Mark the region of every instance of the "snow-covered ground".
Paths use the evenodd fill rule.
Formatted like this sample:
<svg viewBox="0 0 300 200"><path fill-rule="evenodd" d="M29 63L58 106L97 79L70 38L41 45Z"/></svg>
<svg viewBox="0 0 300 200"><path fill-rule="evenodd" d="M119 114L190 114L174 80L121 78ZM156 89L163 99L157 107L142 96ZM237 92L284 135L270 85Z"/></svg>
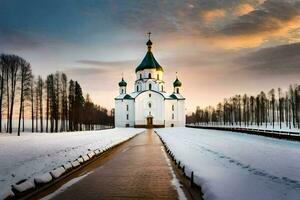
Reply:
<svg viewBox="0 0 300 200"><path fill-rule="evenodd" d="M231 132L202 129L184 128L167 128L155 130L167 144L178 160L185 165L188 175L194 170L195 182L201 185L204 195L205 200L217 199L224 200L287 200L300 200L300 143L296 142Z"/></svg>
<svg viewBox="0 0 300 200"><path fill-rule="evenodd" d="M116 144L122 142L135 135L142 132L145 129L121 128L96 131L73 132L59 133L23 133L21 137L7 134L0 134L0 198L10 189L10 185L14 184L22 179L30 179L41 175L52 170L52 169L60 166L69 161L72 161L76 159L81 155L86 155L91 150L107 148Z"/></svg>
<svg viewBox="0 0 300 200"><path fill-rule="evenodd" d="M242 122L241 126L237 124L231 125L227 124L225 125L221 123L222 124L214 123L201 123L197 124L190 124L188 125L195 126L202 126L217 127L221 127L238 128L244 128L255 129L273 131L279 131L290 132L299 134L300 133L300 129L298 128L286 126L286 123L282 123L281 128L280 127L279 123L275 123L273 128L272 124L264 124L260 126L254 125L246 125L243 123Z"/></svg>

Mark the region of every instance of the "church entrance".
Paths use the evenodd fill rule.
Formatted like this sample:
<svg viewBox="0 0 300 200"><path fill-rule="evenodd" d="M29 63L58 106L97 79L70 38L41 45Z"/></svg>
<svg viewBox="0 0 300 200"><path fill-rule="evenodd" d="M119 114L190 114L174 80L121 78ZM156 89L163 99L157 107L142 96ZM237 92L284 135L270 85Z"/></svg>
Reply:
<svg viewBox="0 0 300 200"><path fill-rule="evenodd" d="M147 117L147 128L153 128L153 118L154 117L151 116Z"/></svg>

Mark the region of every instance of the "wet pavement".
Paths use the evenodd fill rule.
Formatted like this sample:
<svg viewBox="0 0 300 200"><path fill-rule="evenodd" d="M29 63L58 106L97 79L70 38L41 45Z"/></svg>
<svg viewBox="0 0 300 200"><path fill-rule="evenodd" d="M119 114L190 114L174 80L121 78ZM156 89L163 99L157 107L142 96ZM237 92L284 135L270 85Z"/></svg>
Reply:
<svg viewBox="0 0 300 200"><path fill-rule="evenodd" d="M53 199L61 200L86 199L140 199L178 199L178 194L171 182L173 178L171 169L167 162L165 152L162 151L162 144L160 140L153 130L149 129L127 142L126 145L122 145L120 150L109 160L97 168L91 173L88 174L83 178L52 198Z"/></svg>

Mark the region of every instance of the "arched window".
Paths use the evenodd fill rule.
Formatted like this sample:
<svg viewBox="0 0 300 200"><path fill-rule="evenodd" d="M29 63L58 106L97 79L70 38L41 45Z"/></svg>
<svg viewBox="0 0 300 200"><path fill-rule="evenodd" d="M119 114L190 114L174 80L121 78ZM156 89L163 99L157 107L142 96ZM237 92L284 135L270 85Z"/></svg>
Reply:
<svg viewBox="0 0 300 200"><path fill-rule="evenodd" d="M148 103L149 108L153 107L152 106L152 104L150 103Z"/></svg>
<svg viewBox="0 0 300 200"><path fill-rule="evenodd" d="M179 93L179 88L176 89L177 93Z"/></svg>
<svg viewBox="0 0 300 200"><path fill-rule="evenodd" d="M129 106L127 104L126 106L126 110L128 111L129 110Z"/></svg>
<svg viewBox="0 0 300 200"><path fill-rule="evenodd" d="M161 86L161 91L165 91L163 89L163 86Z"/></svg>
<svg viewBox="0 0 300 200"><path fill-rule="evenodd" d="M159 81L159 74L157 74L157 78Z"/></svg>
<svg viewBox="0 0 300 200"><path fill-rule="evenodd" d="M153 89L152 88L151 82L149 85L149 90Z"/></svg>
<svg viewBox="0 0 300 200"><path fill-rule="evenodd" d="M138 84L136 88L137 92L139 91L139 87Z"/></svg>
<svg viewBox="0 0 300 200"><path fill-rule="evenodd" d="M127 120L129 120L129 114L126 115Z"/></svg>
<svg viewBox="0 0 300 200"><path fill-rule="evenodd" d="M172 114L172 119L174 119L174 114Z"/></svg>
<svg viewBox="0 0 300 200"><path fill-rule="evenodd" d="M140 74L140 79L142 79L142 74Z"/></svg>
<svg viewBox="0 0 300 200"><path fill-rule="evenodd" d="M148 78L151 79L152 78L151 73L149 73Z"/></svg>
<svg viewBox="0 0 300 200"><path fill-rule="evenodd" d="M123 94L124 93L122 88L121 93Z"/></svg>
<svg viewBox="0 0 300 200"><path fill-rule="evenodd" d="M174 111L174 105L172 105L172 111Z"/></svg>
<svg viewBox="0 0 300 200"><path fill-rule="evenodd" d="M149 93L149 97L151 97L151 93Z"/></svg>

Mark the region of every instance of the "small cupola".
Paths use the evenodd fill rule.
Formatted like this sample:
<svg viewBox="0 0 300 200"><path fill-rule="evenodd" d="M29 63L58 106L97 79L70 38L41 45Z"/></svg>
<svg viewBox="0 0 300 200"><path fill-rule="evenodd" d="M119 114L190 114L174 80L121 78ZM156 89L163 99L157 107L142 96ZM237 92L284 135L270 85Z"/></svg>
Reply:
<svg viewBox="0 0 300 200"><path fill-rule="evenodd" d="M122 76L122 79L119 83L119 87L126 87L127 85L127 84L124 80Z"/></svg>
<svg viewBox="0 0 300 200"><path fill-rule="evenodd" d="M179 95L180 91L179 90L181 89L179 89L182 85L181 81L178 79L177 72L176 73L176 79L173 83L174 91L174 93L178 93Z"/></svg>
<svg viewBox="0 0 300 200"><path fill-rule="evenodd" d="M126 94L126 90L127 84L124 80L122 76L122 79L119 83L120 90L120 94Z"/></svg>

